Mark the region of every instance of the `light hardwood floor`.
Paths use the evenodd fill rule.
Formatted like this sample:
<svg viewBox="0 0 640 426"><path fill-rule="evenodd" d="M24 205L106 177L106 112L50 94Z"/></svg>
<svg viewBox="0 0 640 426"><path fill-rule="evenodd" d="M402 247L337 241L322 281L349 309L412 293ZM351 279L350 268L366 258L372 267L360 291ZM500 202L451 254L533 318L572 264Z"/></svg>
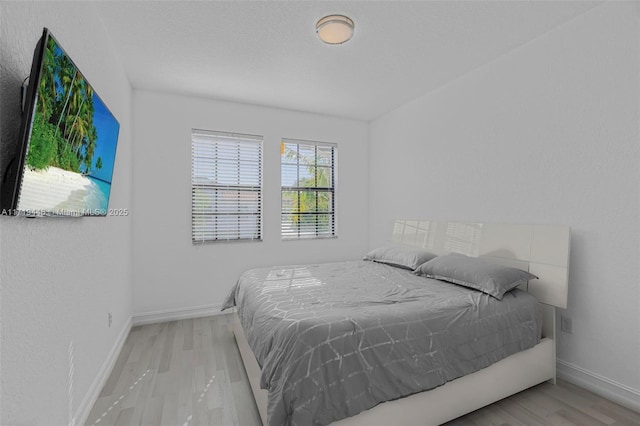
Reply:
<svg viewBox="0 0 640 426"><path fill-rule="evenodd" d="M228 315L215 316L134 327L128 337L111 374L89 416L86 425L91 426L117 425L238 426L257 426L261 424L237 347ZM559 381L558 385L542 384L448 423L447 426L460 426L573 425L578 426L601 425L625 426L640 425L640 415L563 381Z"/></svg>

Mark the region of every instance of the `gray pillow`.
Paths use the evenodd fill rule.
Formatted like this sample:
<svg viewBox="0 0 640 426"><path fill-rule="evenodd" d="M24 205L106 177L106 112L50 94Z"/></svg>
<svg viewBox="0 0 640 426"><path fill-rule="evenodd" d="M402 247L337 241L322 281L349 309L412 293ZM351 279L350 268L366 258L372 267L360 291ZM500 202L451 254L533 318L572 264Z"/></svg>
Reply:
<svg viewBox="0 0 640 426"><path fill-rule="evenodd" d="M413 270L422 264L436 257L436 255L420 249L397 246L385 246L373 250L364 256L364 260L368 260L403 268Z"/></svg>
<svg viewBox="0 0 640 426"><path fill-rule="evenodd" d="M454 252L447 255L437 257L419 266L414 272L415 274L445 281L472 288L483 292L501 300L505 293L530 280L539 278L534 275L519 269L502 266L479 258L469 257Z"/></svg>

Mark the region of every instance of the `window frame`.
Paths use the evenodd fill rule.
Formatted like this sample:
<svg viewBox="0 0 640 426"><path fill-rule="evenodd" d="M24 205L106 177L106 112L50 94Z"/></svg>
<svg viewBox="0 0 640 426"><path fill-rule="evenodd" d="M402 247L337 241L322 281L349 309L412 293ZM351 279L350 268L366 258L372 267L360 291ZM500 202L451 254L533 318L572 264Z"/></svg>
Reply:
<svg viewBox="0 0 640 426"><path fill-rule="evenodd" d="M337 186L338 144L336 143L288 138L281 138L280 169L280 217L281 221L280 228L281 241L295 241L317 239L330 239L338 237L337 203ZM287 212L283 211L284 192L312 191L316 193L316 209L317 207L317 192L325 192L331 194L331 209L325 213L316 211L305 214L317 216L325 214L329 216L330 224L330 235L324 235L319 232L318 224L313 234L302 233L302 228L298 225L296 234L290 235L285 235L283 231L285 223L284 216L290 214L301 214L300 210L293 212ZM283 156L286 144L296 144L299 153L300 145L314 146L314 161L313 168L324 167L330 168L331 178L331 186L327 187L283 186L283 165L295 165L297 168L309 166L301 166L300 157L296 158L296 163L291 163L283 162ZM318 147L331 148L331 166L324 166L318 164ZM300 196L298 195L298 206L300 203Z"/></svg>
<svg viewBox="0 0 640 426"><path fill-rule="evenodd" d="M263 241L264 211L263 205L264 201L264 136L207 130L192 128L191 133L191 232L192 245L232 242L258 242ZM242 161L240 151L241 147L240 143L256 143L258 150L256 159L258 171L258 185L249 185L221 183L202 184L196 182L195 169L196 160L206 161L203 156L196 158L194 145L196 136L205 138L210 137L214 150L218 148L216 138L225 139L226 144L235 139L239 142L237 146L238 152L238 180L240 180L240 169ZM208 213L202 212L197 212L195 193L197 188L204 188L217 191L238 191L238 202L235 212L227 212L221 213L216 211ZM197 232L195 218L199 216L228 216L231 215L238 216L238 226L236 230L236 238L221 237L219 233L210 238L196 238ZM241 213L241 201L240 196L241 192L257 193L258 200L256 213ZM255 233L256 237L242 237L243 230L239 219L243 217L257 217L258 224ZM220 158L215 157L215 167L217 170ZM214 210L220 209L223 205L217 205ZM216 205L213 201L210 205Z"/></svg>

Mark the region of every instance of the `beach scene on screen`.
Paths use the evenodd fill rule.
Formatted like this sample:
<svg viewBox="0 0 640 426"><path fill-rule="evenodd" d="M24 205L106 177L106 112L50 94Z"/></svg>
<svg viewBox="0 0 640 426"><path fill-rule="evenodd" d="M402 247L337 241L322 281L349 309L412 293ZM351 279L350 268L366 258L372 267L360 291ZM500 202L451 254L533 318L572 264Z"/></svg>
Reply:
<svg viewBox="0 0 640 426"><path fill-rule="evenodd" d="M93 89L53 38L48 37L34 109L30 136L17 210L40 214L73 215L106 215L110 195L119 124Z"/></svg>

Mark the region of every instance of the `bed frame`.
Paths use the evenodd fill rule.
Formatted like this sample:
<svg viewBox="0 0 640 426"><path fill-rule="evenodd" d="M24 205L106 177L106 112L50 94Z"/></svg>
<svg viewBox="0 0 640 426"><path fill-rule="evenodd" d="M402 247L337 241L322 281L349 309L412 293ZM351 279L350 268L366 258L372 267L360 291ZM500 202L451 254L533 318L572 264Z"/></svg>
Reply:
<svg viewBox="0 0 640 426"><path fill-rule="evenodd" d="M531 282L524 289L537 297L543 304L543 338L535 347L512 355L484 369L451 381L440 387L396 400L382 403L357 415L331 423L336 426L407 425L439 425L545 381L556 382L556 346L555 342L556 324L555 307L567 308L568 270L570 243L570 228L566 226L532 225L515 225L421 220L417 221L399 220L394 223L392 243L400 245L423 248L435 254L457 252L470 256L486 258L494 262L530 271L540 278ZM267 391L260 388L260 368L248 344L237 315L233 313L233 329L262 422L267 426Z"/></svg>

